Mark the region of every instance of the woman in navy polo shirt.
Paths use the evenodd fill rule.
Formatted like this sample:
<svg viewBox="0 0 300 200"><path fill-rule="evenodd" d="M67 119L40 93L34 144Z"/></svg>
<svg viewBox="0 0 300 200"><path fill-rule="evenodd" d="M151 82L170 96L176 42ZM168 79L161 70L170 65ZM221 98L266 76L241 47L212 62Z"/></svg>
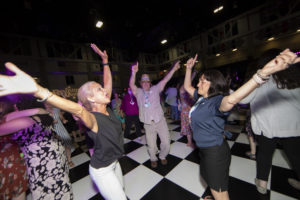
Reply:
<svg viewBox="0 0 300 200"><path fill-rule="evenodd" d="M200 173L210 188L213 196L217 200L229 200L228 189L229 169L231 158L229 145L224 138L231 135L224 131L224 127L226 119L232 107L249 94L256 88L267 81L271 74L286 69L289 65L300 61L297 55L287 49L282 52L278 56L268 63L260 70L247 82L233 93L229 95L229 88L225 78L218 70L212 70L206 71L201 75L197 85L198 89L196 90L191 84L191 73L197 57L189 59L186 64L186 71L184 85L185 90L191 95L193 96L196 101L189 114L194 139L199 150L201 160L200 163Z"/></svg>

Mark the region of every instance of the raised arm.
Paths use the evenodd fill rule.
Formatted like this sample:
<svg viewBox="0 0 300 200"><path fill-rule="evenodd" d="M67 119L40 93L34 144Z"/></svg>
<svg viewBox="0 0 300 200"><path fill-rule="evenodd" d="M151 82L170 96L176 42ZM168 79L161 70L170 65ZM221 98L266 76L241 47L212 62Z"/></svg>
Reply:
<svg viewBox="0 0 300 200"><path fill-rule="evenodd" d="M32 77L19 69L18 67L11 63L5 63L5 67L16 74L13 76L0 75L0 96L3 96L11 94L24 93L32 93L36 97L45 101L51 105L71 113L75 115L82 120L85 125L90 129L94 130L97 125L96 121L94 116L83 107L75 102L62 98L50 92L49 90L38 85Z"/></svg>
<svg viewBox="0 0 300 200"><path fill-rule="evenodd" d="M173 66L172 68L166 76L158 83L160 90L161 91L162 91L167 83L172 77L175 72L180 68L180 61L176 61Z"/></svg>
<svg viewBox="0 0 300 200"><path fill-rule="evenodd" d="M138 62L137 62L131 66L131 76L129 81L129 85L131 90L134 95L136 95L137 90L137 86L135 84L136 78L136 74L138 71Z"/></svg>
<svg viewBox="0 0 300 200"><path fill-rule="evenodd" d="M191 83L193 81L196 76L196 75L198 72L199 71L195 70L192 72L191 79ZM185 92L183 91L187 91L184 89L184 85L183 83L180 87L180 91Z"/></svg>
<svg viewBox="0 0 300 200"><path fill-rule="evenodd" d="M195 89L192 85L191 74L192 76L192 69L197 59L198 55L196 54L194 58L191 58L187 61L186 66L186 70L184 84L184 88L187 92L189 95L193 96Z"/></svg>
<svg viewBox="0 0 300 200"><path fill-rule="evenodd" d="M30 109L19 111L15 111L10 113L6 115L5 116L5 121L7 122L17 118L30 116L42 114L49 114L49 112L42 108L32 108L34 109Z"/></svg>
<svg viewBox="0 0 300 200"><path fill-rule="evenodd" d="M21 117L19 118L13 119L9 121L5 122L1 124L0 125L0 136L3 136L11 134L23 129L24 129L34 124L34 122L31 118L27 117Z"/></svg>
<svg viewBox="0 0 300 200"><path fill-rule="evenodd" d="M284 70L288 68L289 64L293 64L300 61L300 58L297 58L297 55L292 52L288 49L287 49L282 52L276 57L268 63L258 72L247 82L234 92L228 96L224 97L220 106L220 111L225 112L231 110L235 104L239 103L242 99L246 97L261 84L265 81L273 74L279 71Z"/></svg>
<svg viewBox="0 0 300 200"><path fill-rule="evenodd" d="M103 79L104 87L109 95L109 99L111 97L112 91L112 77L110 68L108 62L108 56L105 50L103 51L100 50L96 45L92 43L91 46L91 47L94 51L96 53L102 58L103 72Z"/></svg>

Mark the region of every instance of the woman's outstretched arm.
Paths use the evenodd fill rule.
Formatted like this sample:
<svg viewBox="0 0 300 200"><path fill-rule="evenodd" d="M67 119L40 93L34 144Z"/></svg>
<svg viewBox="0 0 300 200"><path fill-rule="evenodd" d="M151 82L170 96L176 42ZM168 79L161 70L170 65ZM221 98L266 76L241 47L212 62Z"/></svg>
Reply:
<svg viewBox="0 0 300 200"><path fill-rule="evenodd" d="M0 136L3 136L11 134L23 129L24 129L31 126L34 122L31 118L27 117L21 117L19 118L13 119L7 122L0 124Z"/></svg>
<svg viewBox="0 0 300 200"><path fill-rule="evenodd" d="M112 77L111 72L108 61L108 56L105 50L103 51L100 50L96 45L92 43L91 46L91 47L94 51L96 53L102 58L103 72L103 80L104 86L103 86L106 90L109 95L109 98L111 98L112 90Z"/></svg>
<svg viewBox="0 0 300 200"><path fill-rule="evenodd" d="M32 94L43 101L46 101L53 106L61 109L71 113L75 115L82 120L85 125L90 129L94 129L95 127L96 121L93 115L80 105L72 101L63 98L51 93L48 89L44 88L35 82L35 81L32 77L21 70L15 65L12 63L6 63L5 67L16 74L13 76L0 75L0 96L5 96L5 95L21 93L26 94Z"/></svg>
<svg viewBox="0 0 300 200"><path fill-rule="evenodd" d="M239 103L242 99L246 97L254 90L260 85L266 81L269 77L271 75L279 71L284 70L288 68L290 64L292 64L296 63L300 61L300 57L299 57L288 49L287 49L282 52L276 57L268 63L247 82L239 88L234 92L228 96L224 97L220 106L219 110L223 112L226 112L232 109L235 104Z"/></svg>
<svg viewBox="0 0 300 200"><path fill-rule="evenodd" d="M197 59L197 55L198 57L197 53L194 58L191 58L187 61L186 66L186 70L184 82L184 88L187 92L189 95L193 96L195 89L192 85L192 78L191 80L192 73L192 69Z"/></svg>

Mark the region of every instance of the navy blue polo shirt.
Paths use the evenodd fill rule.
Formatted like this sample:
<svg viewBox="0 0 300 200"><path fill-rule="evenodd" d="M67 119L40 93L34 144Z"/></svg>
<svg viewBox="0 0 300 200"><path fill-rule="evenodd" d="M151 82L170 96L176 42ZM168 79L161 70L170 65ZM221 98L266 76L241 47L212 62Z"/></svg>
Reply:
<svg viewBox="0 0 300 200"><path fill-rule="evenodd" d="M193 138L196 143L197 147L210 147L223 144L223 139L225 122L230 112L223 112L219 111L220 105L224 96L220 95L215 96L206 98L200 97L200 99L196 89L194 93L194 99L200 101L197 101L191 110L191 115L190 113L191 121L191 125L193 133Z"/></svg>

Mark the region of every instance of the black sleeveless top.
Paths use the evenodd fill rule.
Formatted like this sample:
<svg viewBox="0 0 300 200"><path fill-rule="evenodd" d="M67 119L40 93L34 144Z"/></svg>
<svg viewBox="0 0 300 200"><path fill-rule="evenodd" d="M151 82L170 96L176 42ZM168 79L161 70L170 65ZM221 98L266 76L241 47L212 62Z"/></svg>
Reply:
<svg viewBox="0 0 300 200"><path fill-rule="evenodd" d="M106 167L112 163L117 160L123 155L124 151L123 147L124 141L121 125L121 123L110 108L106 108L109 114L108 116L104 114L96 112L91 113L95 116L98 126L98 132L96 133L89 131L88 136L93 140L94 144L94 153L91 159L90 163L92 167L97 169L102 167Z"/></svg>

